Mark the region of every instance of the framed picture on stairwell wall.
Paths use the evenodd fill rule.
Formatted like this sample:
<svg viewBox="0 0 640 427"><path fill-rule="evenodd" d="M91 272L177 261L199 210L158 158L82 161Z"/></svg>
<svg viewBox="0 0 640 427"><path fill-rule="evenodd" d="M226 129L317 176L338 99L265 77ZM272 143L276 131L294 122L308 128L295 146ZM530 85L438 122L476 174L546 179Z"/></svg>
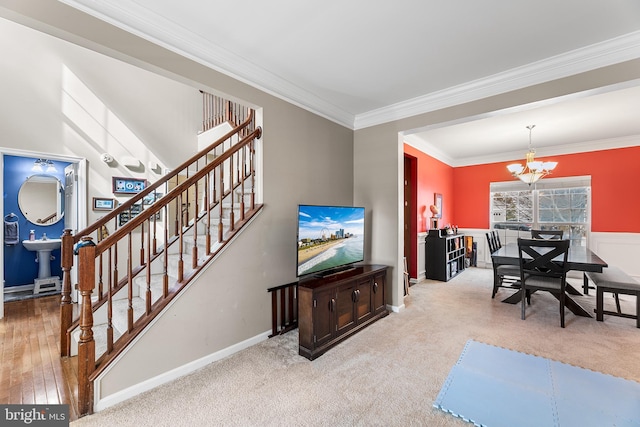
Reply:
<svg viewBox="0 0 640 427"><path fill-rule="evenodd" d="M147 180L143 179L124 177L112 177L112 192L115 194L136 194L144 190L147 186Z"/></svg>
<svg viewBox="0 0 640 427"><path fill-rule="evenodd" d="M105 198L93 197L93 211L110 211L114 209L117 205L117 200L110 198Z"/></svg>

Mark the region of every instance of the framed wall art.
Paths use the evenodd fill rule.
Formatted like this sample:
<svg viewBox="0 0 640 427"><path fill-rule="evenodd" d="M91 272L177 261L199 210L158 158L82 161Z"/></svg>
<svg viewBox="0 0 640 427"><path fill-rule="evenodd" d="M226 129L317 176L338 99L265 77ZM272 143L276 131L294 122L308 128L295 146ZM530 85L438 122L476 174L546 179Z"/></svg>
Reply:
<svg viewBox="0 0 640 427"><path fill-rule="evenodd" d="M112 177L112 190L114 194L136 194L144 190L147 186L147 180L145 179L132 178L122 177Z"/></svg>
<svg viewBox="0 0 640 427"><path fill-rule="evenodd" d="M93 197L93 211L111 211L117 207L117 201L112 198L105 198Z"/></svg>
<svg viewBox="0 0 640 427"><path fill-rule="evenodd" d="M443 209L442 202L443 198L442 194L438 193L434 193L434 205L436 206L438 213L433 215L434 218L442 218L442 207Z"/></svg>

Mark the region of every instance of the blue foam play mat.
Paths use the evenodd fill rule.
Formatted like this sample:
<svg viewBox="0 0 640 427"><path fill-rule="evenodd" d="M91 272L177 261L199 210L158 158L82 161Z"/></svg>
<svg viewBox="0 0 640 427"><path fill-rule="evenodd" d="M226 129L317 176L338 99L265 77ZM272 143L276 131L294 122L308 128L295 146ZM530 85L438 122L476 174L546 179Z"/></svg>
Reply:
<svg viewBox="0 0 640 427"><path fill-rule="evenodd" d="M640 426L640 383L596 372L551 360L470 340L466 345L457 363L451 370L433 406L478 426L495 427L549 427L553 426L568 427Z"/></svg>

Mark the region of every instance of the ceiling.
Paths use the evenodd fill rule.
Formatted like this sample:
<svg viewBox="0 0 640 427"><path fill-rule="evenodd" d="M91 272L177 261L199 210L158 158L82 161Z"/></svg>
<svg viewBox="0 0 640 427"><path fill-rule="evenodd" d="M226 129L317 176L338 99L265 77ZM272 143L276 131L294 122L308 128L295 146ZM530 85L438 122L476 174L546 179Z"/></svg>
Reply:
<svg viewBox="0 0 640 427"><path fill-rule="evenodd" d="M587 2L580 0L526 0L508 3L503 0L401 0L373 3L369 0L303 2L296 0L237 0L233 1L163 0L60 0L69 5L350 128L358 129L490 96L640 57L640 2L636 0L614 0ZM640 81L506 111L430 128L407 131L407 142L454 166L523 156L530 138L526 126L535 124L531 141L541 155L557 154L581 144L582 149L610 144L623 146L640 134L640 121L635 113L640 108Z"/></svg>

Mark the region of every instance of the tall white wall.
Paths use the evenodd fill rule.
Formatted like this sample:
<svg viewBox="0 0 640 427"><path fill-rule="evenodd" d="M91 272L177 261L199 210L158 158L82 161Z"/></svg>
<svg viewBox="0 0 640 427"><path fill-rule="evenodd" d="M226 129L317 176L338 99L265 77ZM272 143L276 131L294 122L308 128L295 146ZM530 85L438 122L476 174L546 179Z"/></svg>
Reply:
<svg viewBox="0 0 640 427"><path fill-rule="evenodd" d="M160 176L148 169L149 161L171 168L197 151L197 135L201 119L201 95L195 88L5 19L0 18L0 55L3 59L3 65L0 69L0 91L3 95L0 105L0 148L24 150L84 158L88 160L89 201L94 197L113 197L111 176L134 176L154 181ZM106 152L113 156L115 162L109 166L100 160L100 155ZM139 167L131 169L126 167L127 157L139 160ZM89 221L94 220L100 215L89 210ZM180 145L180 154L176 156L175 145Z"/></svg>

